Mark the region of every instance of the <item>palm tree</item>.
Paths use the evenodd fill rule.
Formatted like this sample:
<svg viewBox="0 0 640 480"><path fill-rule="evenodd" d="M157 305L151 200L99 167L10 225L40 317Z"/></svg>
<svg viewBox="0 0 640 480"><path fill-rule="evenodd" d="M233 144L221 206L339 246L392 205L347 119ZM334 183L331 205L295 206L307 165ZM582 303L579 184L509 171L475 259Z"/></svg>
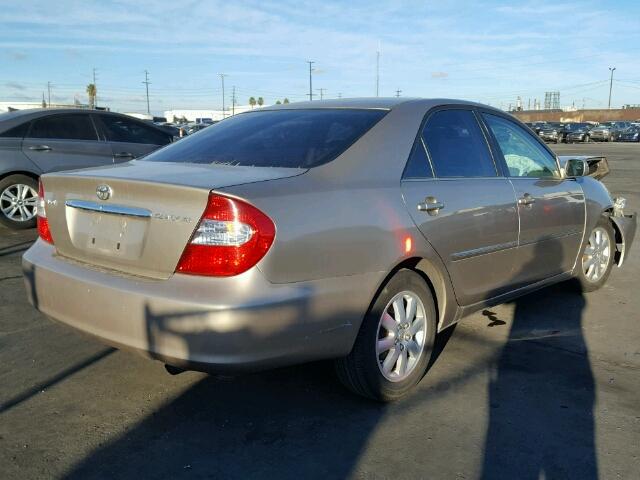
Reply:
<svg viewBox="0 0 640 480"><path fill-rule="evenodd" d="M249 103L252 109L256 104L256 99L252 96L251 98L250 96Z"/></svg>
<svg viewBox="0 0 640 480"><path fill-rule="evenodd" d="M92 109L95 108L95 101L97 93L96 85L92 83L87 85L86 90L87 93L89 98L89 104Z"/></svg>
<svg viewBox="0 0 640 480"><path fill-rule="evenodd" d="M285 104L289 104L290 102L288 98L284 98L283 103Z"/></svg>
<svg viewBox="0 0 640 480"><path fill-rule="evenodd" d="M263 106L264 102L263 98L262 97L258 97L257 102L257 103L259 106Z"/></svg>

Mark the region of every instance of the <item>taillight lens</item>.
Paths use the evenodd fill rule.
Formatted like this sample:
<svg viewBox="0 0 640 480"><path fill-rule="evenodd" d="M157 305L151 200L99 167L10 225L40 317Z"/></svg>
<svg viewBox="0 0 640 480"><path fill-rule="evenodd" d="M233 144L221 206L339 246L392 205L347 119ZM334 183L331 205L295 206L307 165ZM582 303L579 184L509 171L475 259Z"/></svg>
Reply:
<svg viewBox="0 0 640 480"><path fill-rule="evenodd" d="M44 192L42 181L39 181L38 199L37 208L37 228L40 238L49 243L52 244L54 243L51 233L46 215L45 207Z"/></svg>
<svg viewBox="0 0 640 480"><path fill-rule="evenodd" d="M255 207L243 201L217 194L210 193L205 211L189 243L186 247L176 269L179 273L210 276L232 276L245 272L262 259L272 245L275 235L275 226L269 217Z"/></svg>

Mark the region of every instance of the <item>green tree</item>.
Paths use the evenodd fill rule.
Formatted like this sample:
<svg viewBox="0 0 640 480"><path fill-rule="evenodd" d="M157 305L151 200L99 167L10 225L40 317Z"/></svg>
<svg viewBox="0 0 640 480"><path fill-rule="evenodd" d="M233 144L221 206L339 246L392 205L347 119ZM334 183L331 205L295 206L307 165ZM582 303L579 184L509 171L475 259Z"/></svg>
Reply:
<svg viewBox="0 0 640 480"><path fill-rule="evenodd" d="M89 103L91 109L95 108L95 99L97 94L97 90L95 84L92 83L87 85L86 90L87 93L89 98Z"/></svg>
<svg viewBox="0 0 640 480"><path fill-rule="evenodd" d="M277 100L276 103L278 105L280 105L282 102L279 100Z"/></svg>
<svg viewBox="0 0 640 480"><path fill-rule="evenodd" d="M42 98L42 108L47 108L47 104L45 100L44 93L43 91Z"/></svg>
<svg viewBox="0 0 640 480"><path fill-rule="evenodd" d="M256 103L256 100L253 96L249 98L249 103L251 107L251 108L255 107Z"/></svg>
<svg viewBox="0 0 640 480"><path fill-rule="evenodd" d="M260 106L264 105L264 99L262 97L258 97L257 102L258 105Z"/></svg>
<svg viewBox="0 0 640 480"><path fill-rule="evenodd" d="M290 102L288 98L284 98L283 103L285 104L289 104Z"/></svg>

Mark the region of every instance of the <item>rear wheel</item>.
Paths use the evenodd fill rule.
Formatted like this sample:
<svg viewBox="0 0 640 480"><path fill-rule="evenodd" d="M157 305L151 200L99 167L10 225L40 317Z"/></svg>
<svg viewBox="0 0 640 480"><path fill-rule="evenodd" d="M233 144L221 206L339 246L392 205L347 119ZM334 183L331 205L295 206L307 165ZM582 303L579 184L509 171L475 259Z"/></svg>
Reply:
<svg viewBox="0 0 640 480"><path fill-rule="evenodd" d="M422 277L414 271L404 269L391 278L376 298L373 305L363 321L352 352L346 357L336 361L336 371L341 382L354 393L377 400L390 401L400 398L416 385L424 375L432 355L436 326L436 316L435 303L430 291Z"/></svg>
<svg viewBox="0 0 640 480"><path fill-rule="evenodd" d="M38 190L37 181L30 177L20 174L16 174L5 177L0 182L0 223L12 229L23 229L35 227L36 221L36 211L38 196Z"/></svg>
<svg viewBox="0 0 640 480"><path fill-rule="evenodd" d="M606 217L602 217L590 234L584 247L579 263L579 267L578 278L580 282L582 290L586 292L594 291L602 287L606 282L613 266L616 245L615 242L615 235L610 221Z"/></svg>

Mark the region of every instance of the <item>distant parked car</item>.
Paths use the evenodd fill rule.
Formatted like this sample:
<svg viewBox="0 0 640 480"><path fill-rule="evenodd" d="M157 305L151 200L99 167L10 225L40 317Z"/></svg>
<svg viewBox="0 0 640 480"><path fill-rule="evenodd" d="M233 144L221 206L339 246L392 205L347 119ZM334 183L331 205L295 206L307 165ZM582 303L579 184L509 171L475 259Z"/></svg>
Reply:
<svg viewBox="0 0 640 480"><path fill-rule="evenodd" d="M172 141L173 136L152 124L125 115L103 111L75 109L31 109L0 114L0 223L14 229L30 228L35 226L38 180L41 174L49 172L107 165L127 161L146 154Z"/></svg>
<svg viewBox="0 0 640 480"><path fill-rule="evenodd" d="M604 123L595 127L590 130L590 139L594 141L598 141L609 142L613 141L613 137L614 127L612 123Z"/></svg>
<svg viewBox="0 0 640 480"><path fill-rule="evenodd" d="M562 139L562 133L564 129L564 125L558 122L551 122L553 123L548 123L541 127L538 133L539 136L543 141L548 142L559 143Z"/></svg>
<svg viewBox="0 0 640 480"><path fill-rule="evenodd" d="M587 142L591 141L590 133L592 125L588 123L573 123L565 125L565 139L566 143Z"/></svg>
<svg viewBox="0 0 640 480"><path fill-rule="evenodd" d="M612 140L614 141L618 141L620 136L624 133L632 126L631 122L624 121L622 122L614 122L614 126L612 129Z"/></svg>
<svg viewBox="0 0 640 480"><path fill-rule="evenodd" d="M616 141L625 142L640 142L640 126L631 126L619 135Z"/></svg>

